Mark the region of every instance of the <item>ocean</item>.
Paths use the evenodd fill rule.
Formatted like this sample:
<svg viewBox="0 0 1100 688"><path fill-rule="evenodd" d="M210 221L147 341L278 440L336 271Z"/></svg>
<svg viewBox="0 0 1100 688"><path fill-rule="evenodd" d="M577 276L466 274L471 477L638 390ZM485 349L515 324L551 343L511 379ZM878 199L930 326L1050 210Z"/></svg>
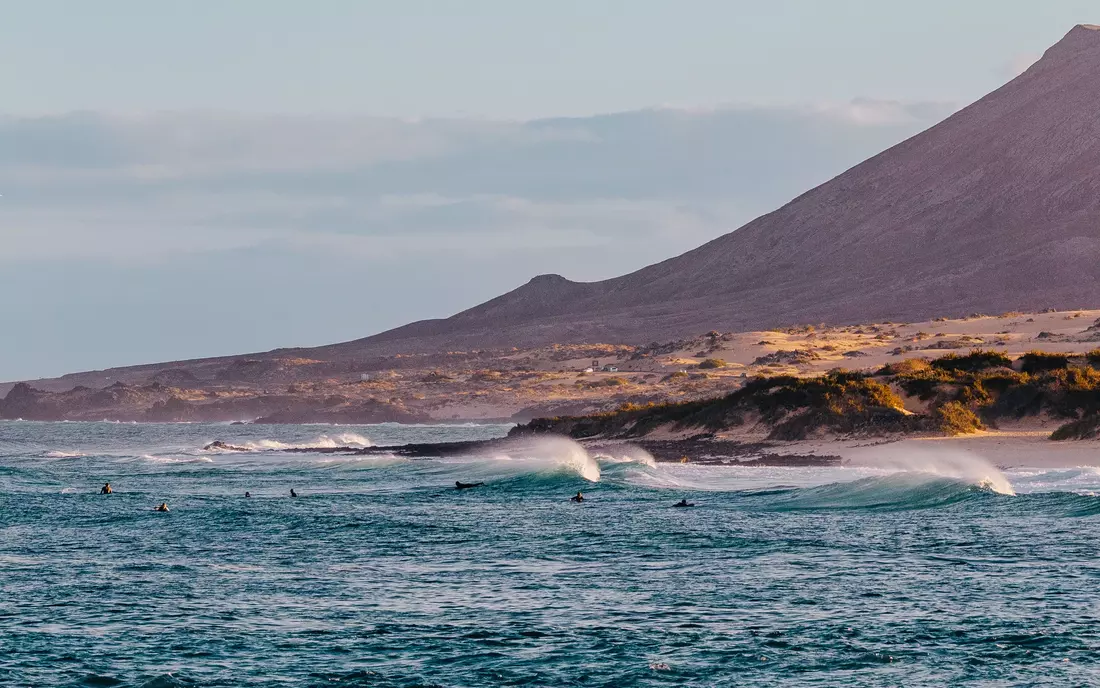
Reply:
<svg viewBox="0 0 1100 688"><path fill-rule="evenodd" d="M639 450L595 457L565 439L522 450L444 459L330 455L274 451L308 447L486 439L505 435L509 426L290 426L2 422L0 434L0 685L13 686L1057 686L1100 684L1100 471L1094 467L998 469L978 461L960 471L959 462L796 468L655 464ZM248 451L203 451L216 438ZM454 481L486 483L475 489L455 490ZM98 494L108 480L115 493ZM683 498L694 508L672 507Z"/></svg>

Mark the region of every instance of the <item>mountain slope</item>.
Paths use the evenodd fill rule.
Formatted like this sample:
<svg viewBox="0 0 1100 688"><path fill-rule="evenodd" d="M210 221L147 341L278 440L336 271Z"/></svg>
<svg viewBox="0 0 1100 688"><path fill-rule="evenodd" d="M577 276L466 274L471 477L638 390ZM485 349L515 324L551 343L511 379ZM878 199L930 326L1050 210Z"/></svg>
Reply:
<svg viewBox="0 0 1100 688"><path fill-rule="evenodd" d="M336 353L363 349L416 350L591 340L638 342L713 329L754 329L806 322L852 323L886 319L907 320L980 311L1035 310L1050 307L1082 307L1100 304L1100 117L1100 27L1078 25L1023 75L936 126L868 160L775 211L686 254L615 279L582 285L554 275L538 277L519 289L444 320L420 322L366 339L323 349Z"/></svg>

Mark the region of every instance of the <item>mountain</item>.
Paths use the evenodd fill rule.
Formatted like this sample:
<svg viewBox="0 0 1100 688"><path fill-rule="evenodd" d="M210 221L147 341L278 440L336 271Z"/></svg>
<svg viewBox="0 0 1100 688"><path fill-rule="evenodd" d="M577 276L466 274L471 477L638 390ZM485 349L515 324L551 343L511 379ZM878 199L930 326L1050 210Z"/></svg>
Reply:
<svg viewBox="0 0 1100 688"><path fill-rule="evenodd" d="M1100 307L1100 116L1100 26L1079 25L1019 77L933 127L877 155L743 227L687 253L621 277L593 283L576 283L556 275L540 275L516 290L445 319L418 322L360 340L309 349L285 349L251 356L245 363L307 359L328 372L375 369L368 362L392 368L392 356L577 343L642 344L694 336L711 330L746 331L802 324L850 324L880 321L917 321L941 316ZM67 389L76 384L98 388L118 380L143 381L167 370L218 370L241 361L227 357L71 375L42 385L42 389Z"/></svg>
<svg viewBox="0 0 1100 688"><path fill-rule="evenodd" d="M646 342L710 330L746 330L804 323L851 323L884 320L908 320L982 312L1100 306L1100 116L1100 27L1079 25L1018 78L928 130L868 160L767 215L690 252L624 276L596 283L576 283L556 275L542 275L514 291L446 319L419 322L368 338L318 350L336 355L365 350L388 352L586 341Z"/></svg>

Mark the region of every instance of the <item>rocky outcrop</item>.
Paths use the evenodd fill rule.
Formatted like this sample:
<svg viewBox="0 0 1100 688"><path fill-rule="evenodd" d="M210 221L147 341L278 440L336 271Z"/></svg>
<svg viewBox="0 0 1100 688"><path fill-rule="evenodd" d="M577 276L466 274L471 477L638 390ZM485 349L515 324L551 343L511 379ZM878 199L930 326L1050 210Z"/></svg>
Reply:
<svg viewBox="0 0 1100 688"><path fill-rule="evenodd" d="M822 358L816 352L804 350L780 350L757 358L753 361L753 365L803 365Z"/></svg>
<svg viewBox="0 0 1100 688"><path fill-rule="evenodd" d="M42 403L49 398L48 394L35 389L26 383L16 383L0 403L0 418L9 419L41 420L48 419L54 412L55 406Z"/></svg>

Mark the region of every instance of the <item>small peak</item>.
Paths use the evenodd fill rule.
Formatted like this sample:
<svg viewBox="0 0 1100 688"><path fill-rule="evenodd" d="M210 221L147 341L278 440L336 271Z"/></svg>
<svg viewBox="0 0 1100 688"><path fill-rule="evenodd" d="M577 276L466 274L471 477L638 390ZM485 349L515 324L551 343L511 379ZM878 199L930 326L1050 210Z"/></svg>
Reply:
<svg viewBox="0 0 1100 688"><path fill-rule="evenodd" d="M1075 42L1086 40L1093 43L1100 39L1100 25L1088 24L1076 24L1059 43L1065 43L1067 40Z"/></svg>
<svg viewBox="0 0 1100 688"><path fill-rule="evenodd" d="M1056 69L1070 60L1075 60L1088 54L1092 60L1097 60L1096 55L1100 49L1100 25L1086 24L1077 24L1062 39L1049 48L1029 72L1044 73Z"/></svg>
<svg viewBox="0 0 1100 688"><path fill-rule="evenodd" d="M571 281L558 274L544 274L533 277L528 284L537 285L566 284Z"/></svg>

